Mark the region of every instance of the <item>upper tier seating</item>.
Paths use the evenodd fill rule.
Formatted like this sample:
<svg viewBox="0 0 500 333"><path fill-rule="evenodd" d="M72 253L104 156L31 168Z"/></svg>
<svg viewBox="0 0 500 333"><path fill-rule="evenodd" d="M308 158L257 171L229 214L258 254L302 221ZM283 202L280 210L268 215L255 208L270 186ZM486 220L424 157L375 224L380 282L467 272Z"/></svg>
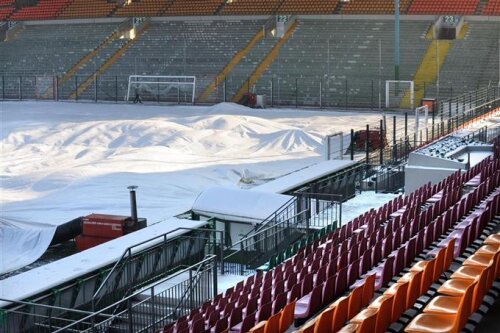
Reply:
<svg viewBox="0 0 500 333"><path fill-rule="evenodd" d="M214 15L216 11L221 5L223 1L219 0L192 0L188 1L184 0L175 0L166 10L163 14L168 16L205 15Z"/></svg>
<svg viewBox="0 0 500 333"><path fill-rule="evenodd" d="M341 14L394 14L394 0L381 0L377 1L369 0L351 0L342 7ZM399 5L400 13L404 14L407 12L408 8L411 3L411 0L401 0Z"/></svg>
<svg viewBox="0 0 500 333"><path fill-rule="evenodd" d="M36 6L32 6L24 7L16 11L10 18L12 20L40 20L55 19L64 7L70 4L71 0L39 0Z"/></svg>
<svg viewBox="0 0 500 333"><path fill-rule="evenodd" d="M500 15L500 0L489 0L485 7L484 7L482 11L482 15Z"/></svg>
<svg viewBox="0 0 500 333"><path fill-rule="evenodd" d="M271 15L275 13L281 3L281 0L234 0L230 3L226 3L222 9L220 14L225 15Z"/></svg>
<svg viewBox="0 0 500 333"><path fill-rule="evenodd" d="M117 3L99 0L73 0L69 5L62 10L58 18L89 18L106 17L111 13L113 9L117 7Z"/></svg>
<svg viewBox="0 0 500 333"><path fill-rule="evenodd" d="M136 2L130 2L116 10L113 16L124 16L129 17L140 16L159 16L163 10L168 6L168 2L164 0L143 0Z"/></svg>
<svg viewBox="0 0 500 333"><path fill-rule="evenodd" d="M339 0L285 0L279 8L277 13L284 14L332 14L338 4Z"/></svg>
<svg viewBox="0 0 500 333"><path fill-rule="evenodd" d="M441 14L451 14L470 15L474 14L479 3L479 0L438 0L440 1L432 0L413 0L408 12L410 14L428 14L432 15Z"/></svg>
<svg viewBox="0 0 500 333"><path fill-rule="evenodd" d="M0 20L5 20L15 9L15 0L0 0Z"/></svg>

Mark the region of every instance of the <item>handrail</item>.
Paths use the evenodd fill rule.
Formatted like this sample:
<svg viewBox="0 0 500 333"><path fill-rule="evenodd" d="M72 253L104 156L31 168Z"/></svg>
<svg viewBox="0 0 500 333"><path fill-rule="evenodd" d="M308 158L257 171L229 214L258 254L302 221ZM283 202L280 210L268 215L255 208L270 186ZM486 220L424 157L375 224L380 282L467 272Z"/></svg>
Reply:
<svg viewBox="0 0 500 333"><path fill-rule="evenodd" d="M138 290L132 294L104 308L66 326L53 332L55 333L64 332L68 330L73 326L80 323L87 321L91 322L92 317L100 315L105 315L104 312L117 307L122 304L143 293L147 290L155 287L173 278L189 271L198 266L204 266L205 264L215 260L217 255L208 255L201 261L197 263L164 278L152 284L147 287L142 288ZM112 316L115 317L119 315L119 314Z"/></svg>
<svg viewBox="0 0 500 333"><path fill-rule="evenodd" d="M91 313L93 312L76 309L72 309L60 307L52 305L49 305L36 303L24 301L9 300L9 299L0 298L0 301L3 301L8 302L14 304L24 305L31 306L35 306L49 309L54 310L60 310L77 313L82 314L93 314ZM6 312L13 311L21 312L21 311L14 309L5 309L5 308L1 310Z"/></svg>
<svg viewBox="0 0 500 333"><path fill-rule="evenodd" d="M239 239L248 238L250 234L258 232L263 229L261 229L261 228L268 224L272 222L273 219L277 218L278 215L287 209L291 206L291 204L296 202L296 198L294 197L293 197L281 206L274 212L266 218L261 222L255 225L255 227L245 234Z"/></svg>
<svg viewBox="0 0 500 333"><path fill-rule="evenodd" d="M117 269L127 255L127 261L132 255L132 249L142 245L153 241L158 239L163 238L163 242L167 242L167 235L171 234L180 230L201 231L208 231L218 233L216 232L222 233L221 231L209 229L193 228L180 227L175 229L161 235L153 237L149 239L133 245L127 248L124 252L120 258L109 272L94 294L92 298L94 300L96 299L112 275ZM156 243L151 246L153 246L160 243ZM126 263L125 260L122 265ZM181 235L177 235L180 237ZM145 250L146 249L140 249Z"/></svg>

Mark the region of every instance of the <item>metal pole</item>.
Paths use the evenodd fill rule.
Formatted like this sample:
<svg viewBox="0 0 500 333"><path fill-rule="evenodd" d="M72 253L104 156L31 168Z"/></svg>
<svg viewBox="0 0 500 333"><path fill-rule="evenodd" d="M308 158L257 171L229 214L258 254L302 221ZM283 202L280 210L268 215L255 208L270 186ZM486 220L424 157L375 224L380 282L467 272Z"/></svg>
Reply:
<svg viewBox="0 0 500 333"><path fill-rule="evenodd" d="M296 78L295 81L295 105L297 109L298 107L298 78Z"/></svg>
<svg viewBox="0 0 500 333"><path fill-rule="evenodd" d="M347 109L348 106L348 83L346 78L345 83L345 105Z"/></svg>
<svg viewBox="0 0 500 333"><path fill-rule="evenodd" d="M399 0L395 0L395 18L394 16L395 22L395 44L394 42L395 50L395 80L399 80L400 78L399 71L400 73L400 35L399 14Z"/></svg>
<svg viewBox="0 0 500 333"><path fill-rule="evenodd" d="M352 128L351 130L350 153L351 160L354 160L354 143L355 145L354 138L354 131Z"/></svg>
<svg viewBox="0 0 500 333"><path fill-rule="evenodd" d="M405 141L408 135L408 114L409 113L405 112L405 123L404 133Z"/></svg>
<svg viewBox="0 0 500 333"><path fill-rule="evenodd" d="M383 142L383 121L381 118L380 123L380 132L379 130L380 138L380 165L382 165L384 164L383 155L383 149L384 151Z"/></svg>
<svg viewBox="0 0 500 333"><path fill-rule="evenodd" d="M115 76L115 103L119 102L118 101L118 78L119 77Z"/></svg>
<svg viewBox="0 0 500 333"><path fill-rule="evenodd" d="M224 86L223 95L223 101L226 102L227 102L227 78L224 78L224 84L223 88Z"/></svg>
<svg viewBox="0 0 500 333"><path fill-rule="evenodd" d="M323 78L320 79L319 95L319 107L322 108L322 82Z"/></svg>
<svg viewBox="0 0 500 333"><path fill-rule="evenodd" d="M94 97L96 103L98 99L98 77L96 73L95 75L95 95Z"/></svg>
<svg viewBox="0 0 500 333"><path fill-rule="evenodd" d="M19 100L22 100L22 76L19 76Z"/></svg>
<svg viewBox="0 0 500 333"><path fill-rule="evenodd" d="M366 158L366 163L368 163L369 159L369 124L367 124L366 127L366 137L365 142Z"/></svg>
<svg viewBox="0 0 500 333"><path fill-rule="evenodd" d="M382 54L381 41L379 38L379 74L378 91L379 109L382 109L382 101L381 99L382 93Z"/></svg>

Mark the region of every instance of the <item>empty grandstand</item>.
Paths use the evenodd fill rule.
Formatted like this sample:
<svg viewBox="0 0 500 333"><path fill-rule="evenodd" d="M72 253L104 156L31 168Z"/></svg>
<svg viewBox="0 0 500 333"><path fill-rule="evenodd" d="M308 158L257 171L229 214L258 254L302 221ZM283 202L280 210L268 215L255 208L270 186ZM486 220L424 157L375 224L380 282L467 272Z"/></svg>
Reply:
<svg viewBox="0 0 500 333"><path fill-rule="evenodd" d="M127 117L141 124L165 157L161 166L170 164L172 139L199 146L201 153L186 150L185 184L172 192L172 196L188 192L196 197L192 205L178 204L182 212L135 232L53 262L0 276L0 332L156 332L175 333L222 332L307 333L338 332L494 332L499 328L495 316L500 307L500 0L90 0L0 0L0 100L8 105L52 101L43 111L58 114L52 104L105 107L116 104ZM130 124L106 130L126 133L118 139L97 129L111 114L104 114L81 131L99 141L96 154L72 136L79 148L74 160L101 155L113 160L124 140L135 150L147 151L137 163L146 166L160 188L168 179L150 159L155 154ZM61 202L74 199L55 189L66 180L54 174L31 185L10 179L11 171L30 163L6 157L2 178L13 188L9 195L26 197L27 206L38 187ZM333 110L371 120L349 123L336 132L327 123L307 135L297 130L297 122L309 123L309 114L293 115L301 107L315 117ZM247 140L249 155L263 154L274 160L254 162L256 176L240 161L213 152L214 146L240 153L240 148L222 129ZM123 178L109 178L116 171L111 167L91 180L113 186L131 179L141 181L142 173L134 169L118 171ZM269 176L262 164L278 164L293 160L294 170L282 170L279 177ZM20 143L32 144L30 134L7 134L10 149ZM30 154L50 154L51 144L60 145L59 138L51 138L50 144L30 146ZM271 109L247 114L233 104L210 108L221 101ZM149 132L161 118L147 107L158 107L171 127ZM206 188L199 194L190 185L189 172L199 174ZM85 161L86 170L67 176L77 185L95 165ZM246 125L255 117L268 141L257 142L255 128ZM214 187L210 172L233 183L231 188ZM38 127L9 114L11 127ZM60 124L44 124L42 113L36 121L56 135ZM294 148L308 142L311 155L299 155ZM194 137L180 136L194 117ZM287 127L266 122L273 118L286 118ZM193 116L194 104L202 104L206 114ZM267 152L266 145L280 146L280 155ZM81 109L70 120L77 128ZM0 214L0 228L7 224L8 218ZM216 169L221 164L229 165L227 173ZM203 124L209 115L214 116L210 127ZM201 168L200 156L211 157ZM43 163L33 178L42 177ZM339 114L327 120L340 123Z"/></svg>

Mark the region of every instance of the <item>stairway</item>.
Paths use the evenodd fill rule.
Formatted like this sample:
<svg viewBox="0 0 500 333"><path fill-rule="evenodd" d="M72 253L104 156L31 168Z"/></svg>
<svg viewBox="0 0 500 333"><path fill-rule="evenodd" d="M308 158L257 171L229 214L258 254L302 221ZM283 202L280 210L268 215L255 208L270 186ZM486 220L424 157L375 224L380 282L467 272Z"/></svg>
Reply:
<svg viewBox="0 0 500 333"><path fill-rule="evenodd" d="M413 79L415 84L414 91L414 105L418 107L425 93L425 85L435 82L438 74L437 69L442 67L451 45L451 40L433 40L425 53ZM411 106L411 92L407 88L399 106L403 109L409 109Z"/></svg>
<svg viewBox="0 0 500 333"><path fill-rule="evenodd" d="M260 77L267 69L273 62L277 57L281 48L288 40L297 28L299 24L296 20L288 29L284 35L276 44L256 68L245 83L240 87L232 99L233 102L239 102L243 96L247 91L249 87L254 85Z"/></svg>
<svg viewBox="0 0 500 333"><path fill-rule="evenodd" d="M218 85L220 85L231 72L234 68L253 48L258 42L264 38L264 30L260 29L252 38L245 47L235 54L233 58L229 62L220 72L210 84L206 86L205 90L203 92L198 98L198 103L202 103L206 102L210 95L214 92Z"/></svg>
<svg viewBox="0 0 500 333"><path fill-rule="evenodd" d="M89 86L93 84L97 77L101 75L119 59L129 48L135 44L140 37L147 29L149 25L149 21L146 21L138 30L134 38L129 40L119 49L107 59L102 66L89 76L87 78L84 82L80 84L76 90L70 95L70 99L77 99L77 97L87 90Z"/></svg>

